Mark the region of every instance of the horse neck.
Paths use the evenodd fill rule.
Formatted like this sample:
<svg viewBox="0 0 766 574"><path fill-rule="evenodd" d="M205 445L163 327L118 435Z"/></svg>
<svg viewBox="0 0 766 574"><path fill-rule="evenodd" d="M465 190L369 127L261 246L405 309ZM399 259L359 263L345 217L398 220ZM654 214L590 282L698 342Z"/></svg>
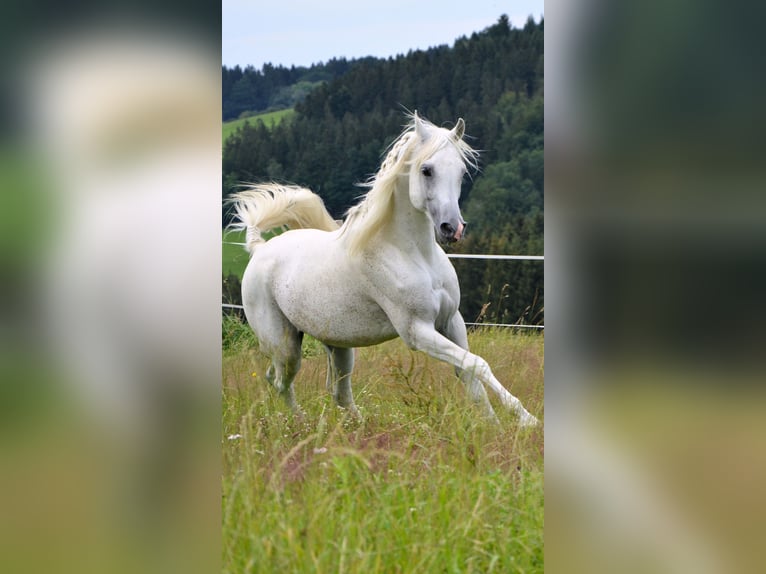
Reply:
<svg viewBox="0 0 766 574"><path fill-rule="evenodd" d="M394 214L387 228L387 239L407 251L416 250L424 254L430 254L435 247L433 224L428 216L423 212L416 209L412 204L409 197L409 177L399 178L395 192L392 198L394 202Z"/></svg>

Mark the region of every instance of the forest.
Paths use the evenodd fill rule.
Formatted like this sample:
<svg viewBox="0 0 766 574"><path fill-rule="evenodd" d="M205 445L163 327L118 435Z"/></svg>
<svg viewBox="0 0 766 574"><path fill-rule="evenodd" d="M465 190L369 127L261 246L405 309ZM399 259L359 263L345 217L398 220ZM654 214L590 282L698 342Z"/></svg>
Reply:
<svg viewBox="0 0 766 574"><path fill-rule="evenodd" d="M444 45L384 59L335 60L305 68L266 65L260 70L222 67L223 120L291 107L296 111L290 120L268 127L255 118L226 139L223 151L223 194L224 198L243 182L273 180L303 185L318 193L334 217L341 218L363 191L358 185L376 172L386 148L403 129L408 111L414 111L436 124L451 128L459 116L465 118L467 141L481 152L480 169L466 178L460 202L464 217L470 224L465 239L447 250L455 253L543 255L544 153L544 20L530 17L522 28L515 28L503 14L493 26L457 39L452 46ZM541 261L458 260L453 260L461 283L461 310L467 321L544 324L543 266ZM225 292L236 293L231 276L225 280ZM229 214L223 213L224 226L229 220Z"/></svg>

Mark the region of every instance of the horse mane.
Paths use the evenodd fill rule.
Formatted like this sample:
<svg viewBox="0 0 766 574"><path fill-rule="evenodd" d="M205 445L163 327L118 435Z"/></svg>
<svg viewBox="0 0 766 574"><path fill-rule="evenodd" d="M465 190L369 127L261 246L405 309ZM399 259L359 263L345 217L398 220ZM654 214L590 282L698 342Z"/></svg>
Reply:
<svg viewBox="0 0 766 574"><path fill-rule="evenodd" d="M341 229L341 234L347 236L348 248L351 254L359 253L371 240L393 217L393 197L399 176L406 175L412 165L419 167L445 145L454 145L466 165L472 168L477 168L478 153L461 139L457 139L450 131L436 127L431 123L412 113L410 122L403 132L391 144L378 172L362 186L369 189L362 201L348 210L344 223ZM422 144L415 155L418 142L416 127L418 121L429 131L429 138Z"/></svg>

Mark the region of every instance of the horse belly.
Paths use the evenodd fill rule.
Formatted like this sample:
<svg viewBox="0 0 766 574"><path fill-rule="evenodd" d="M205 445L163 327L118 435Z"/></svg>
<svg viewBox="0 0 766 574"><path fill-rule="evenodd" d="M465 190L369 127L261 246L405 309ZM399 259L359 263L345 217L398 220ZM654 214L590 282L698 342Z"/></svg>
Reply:
<svg viewBox="0 0 766 574"><path fill-rule="evenodd" d="M398 336L386 315L378 305L354 292L341 282L323 277L313 281L297 281L285 289L281 289L277 299L284 314L298 329L329 345L344 347L353 347L373 345Z"/></svg>
<svg viewBox="0 0 766 574"><path fill-rule="evenodd" d="M310 246L305 244L287 260L283 261L274 275L272 289L277 303L283 313L295 327L329 345L344 347L353 347L373 345L394 338L397 334L383 310L364 292L362 278L354 274L353 268L345 258L345 254L334 252L331 246L315 242Z"/></svg>

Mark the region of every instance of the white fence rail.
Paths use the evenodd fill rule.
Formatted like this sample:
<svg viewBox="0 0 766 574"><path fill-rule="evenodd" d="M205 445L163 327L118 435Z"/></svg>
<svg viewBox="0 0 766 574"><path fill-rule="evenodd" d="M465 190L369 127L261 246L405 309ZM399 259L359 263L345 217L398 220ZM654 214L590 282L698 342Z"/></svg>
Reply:
<svg viewBox="0 0 766 574"><path fill-rule="evenodd" d="M497 260L516 260L539 261L544 261L544 256L524 255L502 255L480 254L447 254L448 258L457 259ZM511 324L491 323L475 323L467 322L466 326L480 326L510 328L544 329L544 325ZM245 308L241 305L222 303L222 308L238 309L242 310ZM222 243L233 245L245 246L245 243L233 242L224 242Z"/></svg>
<svg viewBox="0 0 766 574"><path fill-rule="evenodd" d="M448 257L452 259L467 259L490 260L522 260L543 261L545 256L519 255L497 255L465 254L447 254Z"/></svg>
<svg viewBox="0 0 766 574"><path fill-rule="evenodd" d="M544 260L544 256L527 255L502 255L480 254L447 254L448 257L452 259L467 259L490 260L519 260L542 261ZM242 246L246 246L246 243L236 242L228 242L224 241L223 244Z"/></svg>

